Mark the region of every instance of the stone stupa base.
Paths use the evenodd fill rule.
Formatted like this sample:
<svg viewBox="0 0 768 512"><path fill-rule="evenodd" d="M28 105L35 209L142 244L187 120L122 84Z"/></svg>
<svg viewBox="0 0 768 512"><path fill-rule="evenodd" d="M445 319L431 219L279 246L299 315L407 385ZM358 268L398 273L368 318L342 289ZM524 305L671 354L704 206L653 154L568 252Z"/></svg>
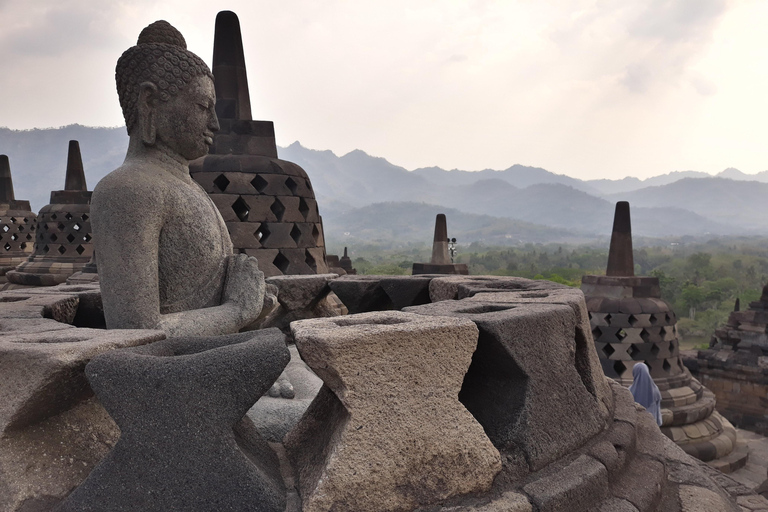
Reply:
<svg viewBox="0 0 768 512"><path fill-rule="evenodd" d="M429 274L469 275L467 264L443 264L421 263L414 263L412 269L412 275Z"/></svg>

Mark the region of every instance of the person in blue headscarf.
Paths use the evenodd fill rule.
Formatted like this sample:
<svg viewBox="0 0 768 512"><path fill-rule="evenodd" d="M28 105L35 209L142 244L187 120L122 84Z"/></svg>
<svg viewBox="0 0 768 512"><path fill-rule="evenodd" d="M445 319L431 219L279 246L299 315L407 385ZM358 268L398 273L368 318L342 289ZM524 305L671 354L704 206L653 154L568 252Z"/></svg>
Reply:
<svg viewBox="0 0 768 512"><path fill-rule="evenodd" d="M659 426L662 426L661 406L661 395L659 390L650 375L647 364L639 363L633 367L633 383L629 388L636 402L645 407L648 412L652 415Z"/></svg>

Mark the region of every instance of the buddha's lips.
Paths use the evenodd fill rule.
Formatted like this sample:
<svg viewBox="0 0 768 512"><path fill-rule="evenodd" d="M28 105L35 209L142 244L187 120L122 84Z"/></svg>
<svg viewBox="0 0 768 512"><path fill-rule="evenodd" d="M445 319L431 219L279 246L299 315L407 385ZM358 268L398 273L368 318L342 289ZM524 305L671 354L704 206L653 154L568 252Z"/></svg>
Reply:
<svg viewBox="0 0 768 512"><path fill-rule="evenodd" d="M210 146L211 145L213 144L213 137L211 136L205 135L207 136L204 136L205 143Z"/></svg>

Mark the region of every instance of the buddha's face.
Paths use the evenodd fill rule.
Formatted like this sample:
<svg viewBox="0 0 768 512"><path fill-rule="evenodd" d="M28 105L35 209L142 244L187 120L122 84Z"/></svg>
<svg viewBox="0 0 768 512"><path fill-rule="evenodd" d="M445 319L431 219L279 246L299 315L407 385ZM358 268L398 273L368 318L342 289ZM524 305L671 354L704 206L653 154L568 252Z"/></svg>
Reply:
<svg viewBox="0 0 768 512"><path fill-rule="evenodd" d="M206 76L197 76L175 95L165 102L157 101L155 111L156 145L174 156L180 156L184 159L190 161L208 154L209 145L213 145L213 134L220 129L215 110L216 97L213 81Z"/></svg>

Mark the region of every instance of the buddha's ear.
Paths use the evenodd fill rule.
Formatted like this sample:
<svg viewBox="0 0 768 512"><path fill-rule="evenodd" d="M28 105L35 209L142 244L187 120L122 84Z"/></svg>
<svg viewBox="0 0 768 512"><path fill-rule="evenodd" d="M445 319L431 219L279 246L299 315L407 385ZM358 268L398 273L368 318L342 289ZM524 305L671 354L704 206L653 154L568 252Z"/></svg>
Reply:
<svg viewBox="0 0 768 512"><path fill-rule="evenodd" d="M156 126L155 122L156 114L157 94L158 88L153 82L142 82L139 87L138 110L138 119L141 138L144 144L150 146L154 145L156 140Z"/></svg>

